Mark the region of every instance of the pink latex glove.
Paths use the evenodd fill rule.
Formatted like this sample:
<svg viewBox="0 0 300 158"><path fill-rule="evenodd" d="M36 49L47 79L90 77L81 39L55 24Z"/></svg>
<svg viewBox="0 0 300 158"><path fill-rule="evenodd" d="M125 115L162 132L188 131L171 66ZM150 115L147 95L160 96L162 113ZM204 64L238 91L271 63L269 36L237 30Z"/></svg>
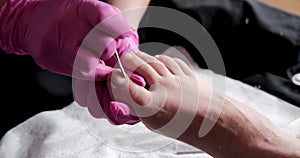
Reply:
<svg viewBox="0 0 300 158"><path fill-rule="evenodd" d="M132 124L138 122L138 118L132 116L127 105L113 101L108 94L106 83L107 75L110 74L116 62L112 54L117 50L121 56L129 51L133 53L137 51L138 39L137 32L131 28L118 9L108 4L95 0L7 0L0 12L0 28L1 32L0 39L0 46L4 51L21 55L31 55L40 67L55 73L71 76L76 79L74 90L75 99L80 105L88 107L93 116L98 117L106 117L101 110L93 111L95 106L101 107L109 119L116 124L121 124L125 123ZM140 77L134 76L134 81L144 87L145 81ZM90 86L92 85L96 87L96 91ZM96 94L97 98L90 97ZM98 99L92 101L88 99Z"/></svg>

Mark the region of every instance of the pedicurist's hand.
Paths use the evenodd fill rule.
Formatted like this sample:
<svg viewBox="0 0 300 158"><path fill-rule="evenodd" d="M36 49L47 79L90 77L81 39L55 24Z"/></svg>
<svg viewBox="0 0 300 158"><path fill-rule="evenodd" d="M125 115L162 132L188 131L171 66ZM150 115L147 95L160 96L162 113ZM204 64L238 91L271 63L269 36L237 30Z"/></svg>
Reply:
<svg viewBox="0 0 300 158"><path fill-rule="evenodd" d="M33 57L39 66L52 72L84 79L96 77L96 80L102 80L106 79L106 75L110 73L115 63L113 57L113 53L117 50L121 56L126 52L137 48L138 40L137 32L133 29L130 26L117 8L106 3L95 0L8 0L1 9L0 16L0 28L1 32L0 43L0 47L9 53L22 54L20 55L28 54ZM77 63L74 66L75 58ZM90 33L90 36L86 36Z"/></svg>
<svg viewBox="0 0 300 158"><path fill-rule="evenodd" d="M131 124L138 121L137 117L128 116L126 105L117 102L113 102L107 92L106 81L107 75L111 73L116 63L113 55L115 51L119 52L120 56L128 52L135 53L138 43L138 35L136 31L130 27L126 20L118 9L108 4L95 0L7 0L0 12L0 29L1 33L0 40L0 47L8 53L12 53L22 55L31 55L38 65L43 68L52 72L64 75L71 76L76 79L74 95L76 100L80 105L88 107L90 112L96 117L105 117L103 110L114 124L130 123ZM134 81L142 85L145 83L141 77L133 76ZM120 120L116 120L114 116L120 116ZM97 90L97 95L95 91L95 85Z"/></svg>

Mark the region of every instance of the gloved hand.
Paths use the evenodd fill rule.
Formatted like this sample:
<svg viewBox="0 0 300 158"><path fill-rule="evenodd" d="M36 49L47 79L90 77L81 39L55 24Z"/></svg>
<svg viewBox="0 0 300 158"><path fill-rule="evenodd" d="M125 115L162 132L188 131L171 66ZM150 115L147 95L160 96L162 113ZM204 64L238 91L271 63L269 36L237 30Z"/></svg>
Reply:
<svg viewBox="0 0 300 158"><path fill-rule="evenodd" d="M94 0L8 0L0 11L0 28L1 32L0 41L0 46L5 52L23 55L27 54L31 55L38 65L43 68L55 73L71 76L76 79L74 91L75 100L79 102L81 106L87 106L90 111L95 104L87 94L92 95L96 94L104 111L113 123L119 124L126 123L132 119L136 122L138 119L123 113L125 118L119 117L114 120L117 111L124 111L128 110L127 105L115 102L111 102L111 98L107 95L107 89L105 85L107 75L111 73L116 62L112 54L117 50L121 56L128 51L134 52L137 50L138 40L138 36L136 31L132 29L118 9L108 4ZM145 82L142 77L133 77L138 84L143 86ZM97 93L90 87L84 87L92 84L96 85ZM101 117L106 117L100 112L94 116ZM116 109L112 112L110 109Z"/></svg>

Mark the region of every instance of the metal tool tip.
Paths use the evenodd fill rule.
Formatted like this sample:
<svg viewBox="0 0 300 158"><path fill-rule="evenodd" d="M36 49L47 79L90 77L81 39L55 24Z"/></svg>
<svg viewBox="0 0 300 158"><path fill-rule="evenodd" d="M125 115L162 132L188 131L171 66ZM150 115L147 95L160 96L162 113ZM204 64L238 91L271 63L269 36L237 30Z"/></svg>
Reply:
<svg viewBox="0 0 300 158"><path fill-rule="evenodd" d="M114 54L115 57L119 66L124 77L125 79L127 76L124 69L119 56L118 52L116 51Z"/></svg>

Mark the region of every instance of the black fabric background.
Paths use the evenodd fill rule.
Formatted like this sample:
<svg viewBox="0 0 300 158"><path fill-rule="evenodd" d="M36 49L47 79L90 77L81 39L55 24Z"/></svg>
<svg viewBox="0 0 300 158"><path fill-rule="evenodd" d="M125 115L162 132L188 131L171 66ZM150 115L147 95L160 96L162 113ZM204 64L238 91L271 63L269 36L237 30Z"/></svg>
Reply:
<svg viewBox="0 0 300 158"><path fill-rule="evenodd" d="M0 70L1 74L0 81L0 86L1 96L0 103L1 107L0 114L0 137L4 135L8 130L14 127L36 114L43 111L60 109L71 103L73 99L73 94L72 96L71 89L72 83L70 78L63 76L53 74L39 68L30 56L19 56L12 54L7 54L3 52L0 52ZM41 84L38 79L37 75L41 73L45 73L43 80L51 85L52 85L53 89L59 89L63 88L66 90L63 96L61 92L57 94L48 92Z"/></svg>
<svg viewBox="0 0 300 158"><path fill-rule="evenodd" d="M287 73L288 69L296 65L300 61L297 61L300 50L300 17L296 16L268 6L257 1L231 0L167 0L163 1L155 0L151 5L156 6L160 6L172 8L183 12L191 16L203 25L207 30L215 41L222 55L225 65L227 76L244 82L251 85L260 87L261 89L289 102L300 107L300 89L291 82ZM180 45L186 48L192 56L195 61L203 68L207 68L205 62L202 57L198 55L199 53L190 43L178 35L164 30L152 28L140 29L141 35L141 43L150 41L155 42L161 42L170 45ZM143 23L149 23L156 17L146 14ZM162 50L154 50L157 51L164 51Z"/></svg>

